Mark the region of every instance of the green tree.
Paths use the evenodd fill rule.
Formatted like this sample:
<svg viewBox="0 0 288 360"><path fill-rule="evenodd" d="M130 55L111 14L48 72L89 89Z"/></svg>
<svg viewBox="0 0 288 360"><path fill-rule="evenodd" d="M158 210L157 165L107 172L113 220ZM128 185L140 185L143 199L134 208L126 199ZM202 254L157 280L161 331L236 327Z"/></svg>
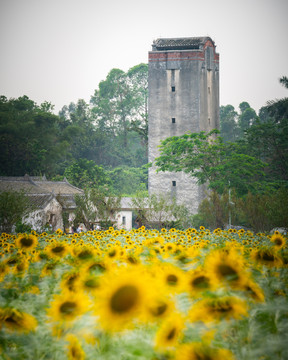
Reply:
<svg viewBox="0 0 288 360"><path fill-rule="evenodd" d="M110 227L110 226L114 226L116 222L115 215L119 211L121 204L121 196L105 196L101 190L94 188L90 189L86 189L83 196L76 196L75 201L76 201L77 209L75 215L76 215L74 223L84 223L87 229L90 229L92 225L96 222L100 224L102 231Z"/></svg>
<svg viewBox="0 0 288 360"><path fill-rule="evenodd" d="M99 187L103 188L111 184L111 180L104 169L100 166L96 165L94 161L85 159L79 159L71 165L65 169L64 175L70 183L82 189Z"/></svg>
<svg viewBox="0 0 288 360"><path fill-rule="evenodd" d="M245 139L247 148L251 155L260 158L268 164L265 170L270 182L274 184L275 187L283 186L287 186L288 176L288 98L284 98L276 101L269 101L267 105L261 108L259 113L260 117L247 131ZM285 77L281 77L280 83L287 87L285 80Z"/></svg>
<svg viewBox="0 0 288 360"><path fill-rule="evenodd" d="M229 183L239 196L251 191L257 191L264 179L264 170L265 163L255 157L243 154L241 145L234 143L224 143L221 137L214 137L218 132L216 129L208 133L203 132L197 133L191 133L168 138L162 141L160 147L160 156L155 159L155 164L158 168L157 171L183 171L196 178L199 184L208 184L209 188L214 189L219 193L223 193Z"/></svg>
<svg viewBox="0 0 288 360"><path fill-rule="evenodd" d="M177 203L175 198L171 198L168 194L154 194L147 196L147 191L139 191L131 200L131 205L133 210L136 214L136 222L139 227L143 226L161 229L162 227L169 228L173 227L182 228L187 228L190 220L189 214L188 210L185 205Z"/></svg>
<svg viewBox="0 0 288 360"><path fill-rule="evenodd" d="M67 154L68 142L59 137L59 130L58 126L59 118L51 112L53 108L51 104L46 102L38 106L26 96L8 100L5 96L0 97L0 164L1 162L0 174L8 176L22 176L26 173L33 175L37 175L44 173L49 176L55 174L58 170L59 161Z"/></svg>
<svg viewBox="0 0 288 360"><path fill-rule="evenodd" d="M22 218L23 218L33 209L30 205L29 200L26 195L22 192L13 191L13 190L6 191L0 192L0 228L2 232L10 233L12 231L12 227L18 222L22 222Z"/></svg>
<svg viewBox="0 0 288 360"><path fill-rule="evenodd" d="M114 194L130 196L137 193L142 189L146 189L147 186L148 176L147 166L137 167L139 168L125 166L121 166L107 171L107 174L111 180L112 184L112 190Z"/></svg>
<svg viewBox="0 0 288 360"><path fill-rule="evenodd" d="M112 166L127 165L135 167L141 166L147 162L147 135L148 131L147 116L147 73L148 75L147 65L141 64L132 68L126 73L119 69L112 69L107 76L105 80L100 82L98 87L91 98L91 114L96 127L102 135L105 142L105 150L102 164L106 166Z"/></svg>
<svg viewBox="0 0 288 360"><path fill-rule="evenodd" d="M237 140L239 136L239 128L237 122L237 117L238 115L235 109L232 105L227 105L225 106L221 106L220 109L220 134L224 141L231 141L233 142Z"/></svg>
<svg viewBox="0 0 288 360"><path fill-rule="evenodd" d="M255 111L255 110L250 107L249 103L245 102L241 102L239 106L241 112L240 113L238 120L239 125L241 134L243 138L243 136L245 131L251 127L256 120L257 119L257 115Z"/></svg>
<svg viewBox="0 0 288 360"><path fill-rule="evenodd" d="M91 98L91 102L96 105L96 109L94 110L94 114L97 115L96 121L98 122L100 128L110 128L114 137L116 134L122 136L123 142L122 147L127 148L127 136L130 119L134 111L133 104L133 96L128 83L128 79L126 73L119 69L112 69L107 76L106 80L99 82L99 90L95 90L94 96Z"/></svg>
<svg viewBox="0 0 288 360"><path fill-rule="evenodd" d="M127 73L129 80L130 86L132 90L134 101L134 106L136 110L130 124L130 129L136 132L140 135L144 145L147 150L148 148L148 65L142 63L131 68Z"/></svg>
<svg viewBox="0 0 288 360"><path fill-rule="evenodd" d="M79 99L76 103L70 103L69 106L64 106L59 113L60 118L62 121L63 127L61 130L62 138L66 139L69 143L69 151L71 154L70 162L76 159L86 158L86 159L95 161L99 160L98 152L100 147L104 144L103 139L103 135L99 133L93 122L91 115L91 110L88 104L83 99Z"/></svg>

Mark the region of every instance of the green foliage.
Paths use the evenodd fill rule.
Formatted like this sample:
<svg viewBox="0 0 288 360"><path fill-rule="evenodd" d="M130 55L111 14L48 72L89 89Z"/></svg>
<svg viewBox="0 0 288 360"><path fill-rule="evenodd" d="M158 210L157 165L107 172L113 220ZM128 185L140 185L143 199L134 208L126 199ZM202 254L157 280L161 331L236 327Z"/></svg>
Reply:
<svg viewBox="0 0 288 360"><path fill-rule="evenodd" d="M110 185L111 181L102 167L96 165L94 161L85 159L80 159L76 161L71 165L65 169L64 175L70 183L82 189L87 188L92 188L102 186L104 187Z"/></svg>
<svg viewBox="0 0 288 360"><path fill-rule="evenodd" d="M269 231L275 227L281 227L288 228L288 217L287 213L288 203L288 188L281 188L273 192L267 192L260 194L254 194L248 193L247 196L243 199L242 206L242 212L245 213L247 226L251 228L255 231Z"/></svg>
<svg viewBox="0 0 288 360"><path fill-rule="evenodd" d="M244 226L251 229L256 232L268 232L275 227L284 228L288 229L288 217L287 213L288 203L288 188L281 188L277 190L253 194L250 192L242 198L237 197L234 191L232 191L230 202L227 191L221 196L214 191L210 192L200 205L197 214L193 216L193 226L198 227L201 225L211 229L220 228L224 228L228 225L229 219L229 209L230 211L232 225Z"/></svg>
<svg viewBox="0 0 288 360"><path fill-rule="evenodd" d="M32 229L32 226L29 224L25 224L21 222L23 221L18 221L16 224L15 228L15 232L18 233L30 233Z"/></svg>
<svg viewBox="0 0 288 360"><path fill-rule="evenodd" d="M260 187L263 180L264 174L263 170L265 165L261 160L249 155L243 154L241 144L233 143L224 143L221 137L214 137L219 132L214 130L208 133L203 132L197 133L189 133L181 136L168 138L161 142L160 149L160 156L156 159L155 164L158 168L158 171L183 171L196 178L199 184L203 184L207 183L210 188L215 190L219 193L223 193L230 181L231 187L235 189L238 195L243 195L249 191L255 191Z"/></svg>
<svg viewBox="0 0 288 360"><path fill-rule="evenodd" d="M237 123L237 118L238 114L237 113L232 105L228 105L226 106L220 106L220 134L224 141L231 141L233 142L237 140L239 136L239 130L240 130Z"/></svg>
<svg viewBox="0 0 288 360"><path fill-rule="evenodd" d="M11 176L22 176L26 173L33 175L38 175L42 173L53 174L57 169L57 163L65 154L68 146L66 141L58 136L58 117L51 113L52 106L47 103L38 106L26 96L20 97L17 99L8 99L3 96L0 99L0 162L1 166L0 171L0 175Z"/></svg>
<svg viewBox="0 0 288 360"><path fill-rule="evenodd" d="M175 226L179 229L187 227L190 222L189 213L185 205L181 204L177 204L176 199L166 194L154 194L147 196L147 191L140 191L131 200L131 205L133 210L136 214L136 222L140 228L142 226L155 228L160 229L164 227L168 227L169 228Z"/></svg>
<svg viewBox="0 0 288 360"><path fill-rule="evenodd" d="M110 178L112 183L112 190L115 194L124 195L130 196L146 188L147 179L148 175L147 168L146 166L138 167L139 168L124 166L122 167L117 167L107 172L107 174Z"/></svg>
<svg viewBox="0 0 288 360"><path fill-rule="evenodd" d="M84 195L76 195L75 200L77 207L75 214L74 224L84 223L86 228L89 229L91 228L92 224L99 223L105 228L115 225L115 215L117 211L119 211L121 200L121 196L114 196L116 197L108 196L110 197L105 196L101 190L95 188L85 189Z"/></svg>
<svg viewBox="0 0 288 360"><path fill-rule="evenodd" d="M8 191L0 192L0 223L1 231L9 233L12 231L12 226L17 223L21 223L23 217L29 213L32 209L30 205L29 206L29 201L27 197L23 192L19 192L10 190Z"/></svg>
<svg viewBox="0 0 288 360"><path fill-rule="evenodd" d="M247 102L243 102L239 105L241 112L239 116L238 121L238 122L241 134L243 135L247 129L249 129L253 124L256 121L257 117L255 110L251 108L249 104Z"/></svg>

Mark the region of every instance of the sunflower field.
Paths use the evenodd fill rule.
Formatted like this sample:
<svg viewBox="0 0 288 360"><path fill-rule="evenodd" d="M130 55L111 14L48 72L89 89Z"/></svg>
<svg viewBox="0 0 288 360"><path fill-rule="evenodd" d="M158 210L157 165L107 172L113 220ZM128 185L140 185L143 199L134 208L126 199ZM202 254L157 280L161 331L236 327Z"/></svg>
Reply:
<svg viewBox="0 0 288 360"><path fill-rule="evenodd" d="M14 235L2 233L1 237L0 282L0 359L57 359L138 360L245 360L288 359L288 349L287 345L288 323L287 273L288 253L285 236L276 231L272 235L232 229L225 231L218 229L211 232L203 227L182 231L174 229L149 230L143 227L129 231L110 229L105 231L90 231L77 234L66 234L59 230L53 234L31 232Z"/></svg>

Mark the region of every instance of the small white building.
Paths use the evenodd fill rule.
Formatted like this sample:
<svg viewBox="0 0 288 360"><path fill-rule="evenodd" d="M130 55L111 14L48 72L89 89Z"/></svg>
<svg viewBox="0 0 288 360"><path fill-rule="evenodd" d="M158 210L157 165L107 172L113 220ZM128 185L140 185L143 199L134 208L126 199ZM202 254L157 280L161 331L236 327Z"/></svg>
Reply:
<svg viewBox="0 0 288 360"><path fill-rule="evenodd" d="M22 223L30 224L34 230L41 231L48 226L53 232L60 228L60 229L64 230L63 225L63 213L66 212L68 217L73 218L73 215L76 208L75 195L83 195L84 191L72 185L65 179L62 181L47 181L46 177L34 177L27 175L23 177L0 177L0 191L15 191L19 192L21 191L26 195L33 210L29 215L22 219Z"/></svg>

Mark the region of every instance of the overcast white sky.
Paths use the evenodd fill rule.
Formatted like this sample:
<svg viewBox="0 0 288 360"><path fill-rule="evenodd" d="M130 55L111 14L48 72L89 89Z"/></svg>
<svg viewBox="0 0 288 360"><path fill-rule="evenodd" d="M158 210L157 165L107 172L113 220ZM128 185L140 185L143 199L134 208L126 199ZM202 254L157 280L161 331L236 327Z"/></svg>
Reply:
<svg viewBox="0 0 288 360"><path fill-rule="evenodd" d="M287 43L288 29L288 0L282 0L153 0L140 1L132 0L0 0L0 94L10 98L26 95L39 104L44 101L48 101L55 105L55 110L59 111L63 106L82 98L89 102L91 95L112 68L119 68L125 71L142 62L147 63L153 40L160 37L180 37L209 36L214 40L220 55L220 105L232 104L238 112L238 105L245 100L257 111L269 100L288 96L288 91L279 84L279 78L284 75L288 76L288 47Z"/></svg>

